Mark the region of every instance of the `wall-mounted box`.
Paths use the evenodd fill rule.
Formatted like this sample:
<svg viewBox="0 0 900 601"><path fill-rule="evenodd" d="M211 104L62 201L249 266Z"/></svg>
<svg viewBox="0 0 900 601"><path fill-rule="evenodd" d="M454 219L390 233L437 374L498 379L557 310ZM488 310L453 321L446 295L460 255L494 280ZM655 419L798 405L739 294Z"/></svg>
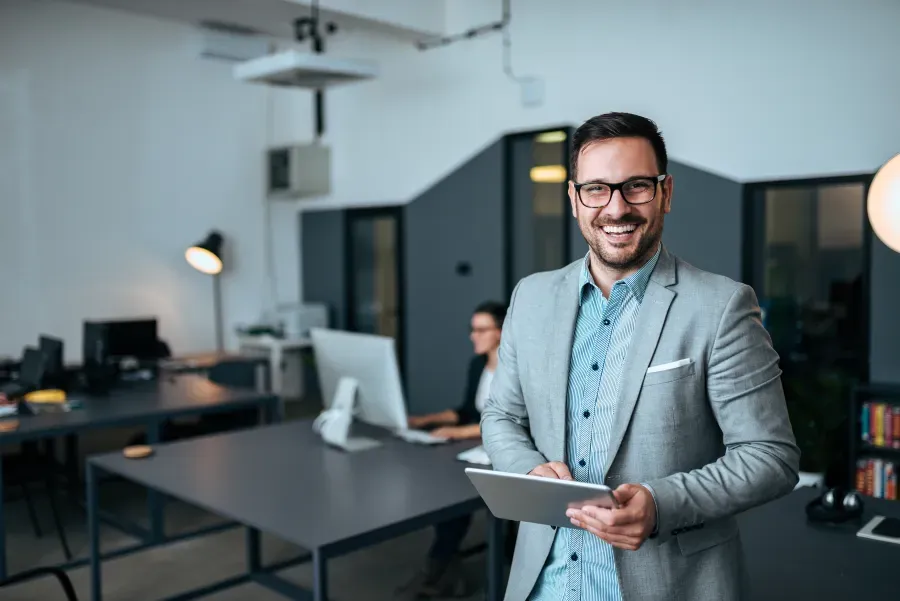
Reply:
<svg viewBox="0 0 900 601"><path fill-rule="evenodd" d="M267 179L267 198L276 200L305 198L327 196L330 192L330 148L318 143L294 145L270 148L266 153Z"/></svg>

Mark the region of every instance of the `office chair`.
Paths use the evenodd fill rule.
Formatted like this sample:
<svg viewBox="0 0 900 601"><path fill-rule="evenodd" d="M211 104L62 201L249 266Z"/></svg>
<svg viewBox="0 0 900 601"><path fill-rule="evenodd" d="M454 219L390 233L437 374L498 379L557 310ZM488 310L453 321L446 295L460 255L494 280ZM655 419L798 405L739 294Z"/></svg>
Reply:
<svg viewBox="0 0 900 601"><path fill-rule="evenodd" d="M227 359L218 362L209 369L207 376L210 381L219 385L232 388L257 389L258 383L258 362L240 359ZM202 421L205 434L255 426L258 422L259 414L256 408L233 411L225 414L206 416Z"/></svg>
<svg viewBox="0 0 900 601"><path fill-rule="evenodd" d="M63 590L67 601L79 601L75 590L67 574L61 569L49 567L42 567L29 570L15 575L4 580L0 580L0 588L17 585L46 576L52 576L56 578Z"/></svg>
<svg viewBox="0 0 900 601"><path fill-rule="evenodd" d="M42 533L28 484L42 480L46 485L52 516L66 559L70 560L72 556L60 515L54 474L57 467L53 455L48 451L42 452L34 442L23 443L21 452L5 455L1 458L5 480L11 486L17 486L21 488L35 536L41 539ZM18 380L0 392L4 392L11 399L41 387L43 383L45 363L43 353L38 349L26 348L23 354L23 358ZM19 410L21 415L27 406L20 399Z"/></svg>
<svg viewBox="0 0 900 601"><path fill-rule="evenodd" d="M21 453L2 457L4 477L8 486L12 487L17 486L21 489L35 536L40 539L43 535L37 516L29 485L43 480L47 491L52 517L66 560L72 560L72 555L60 514L57 491L54 473L56 468L55 461L49 453L41 451L34 442L23 444Z"/></svg>

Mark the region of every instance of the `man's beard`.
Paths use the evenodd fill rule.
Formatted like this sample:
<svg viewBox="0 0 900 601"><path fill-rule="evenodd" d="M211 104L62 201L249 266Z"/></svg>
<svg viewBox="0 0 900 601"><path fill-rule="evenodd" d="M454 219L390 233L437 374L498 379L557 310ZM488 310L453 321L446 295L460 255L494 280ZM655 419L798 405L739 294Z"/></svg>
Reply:
<svg viewBox="0 0 900 601"><path fill-rule="evenodd" d="M606 266L617 271L622 271L641 266L655 251L662 237L663 225L663 217L659 215L653 227L643 232L634 251L624 256L617 255L615 247L611 248L598 239L606 235L602 231L602 226L627 225L635 224L639 227L647 222L646 220L638 219L625 219L614 222L591 223L591 237L585 236L589 241L589 246L593 254Z"/></svg>

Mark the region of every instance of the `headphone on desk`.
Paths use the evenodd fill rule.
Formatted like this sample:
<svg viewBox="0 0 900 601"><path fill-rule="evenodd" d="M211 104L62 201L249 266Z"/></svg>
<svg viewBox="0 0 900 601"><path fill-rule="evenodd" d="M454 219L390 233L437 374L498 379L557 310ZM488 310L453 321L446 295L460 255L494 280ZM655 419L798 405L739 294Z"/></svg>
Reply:
<svg viewBox="0 0 900 601"><path fill-rule="evenodd" d="M863 503L861 495L856 490L849 490L839 487L827 489L823 494L807 504L806 509L807 518L813 523L837 524L846 522L861 516L863 511Z"/></svg>

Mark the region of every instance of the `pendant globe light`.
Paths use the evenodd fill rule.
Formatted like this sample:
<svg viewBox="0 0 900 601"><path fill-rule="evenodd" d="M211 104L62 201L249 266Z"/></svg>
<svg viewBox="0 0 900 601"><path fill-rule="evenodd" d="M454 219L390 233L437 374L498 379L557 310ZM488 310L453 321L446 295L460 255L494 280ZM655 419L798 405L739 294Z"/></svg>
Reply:
<svg viewBox="0 0 900 601"><path fill-rule="evenodd" d="M896 252L900 252L900 153L880 168L870 185L867 201L867 207L868 217L874 232L887 246Z"/></svg>

